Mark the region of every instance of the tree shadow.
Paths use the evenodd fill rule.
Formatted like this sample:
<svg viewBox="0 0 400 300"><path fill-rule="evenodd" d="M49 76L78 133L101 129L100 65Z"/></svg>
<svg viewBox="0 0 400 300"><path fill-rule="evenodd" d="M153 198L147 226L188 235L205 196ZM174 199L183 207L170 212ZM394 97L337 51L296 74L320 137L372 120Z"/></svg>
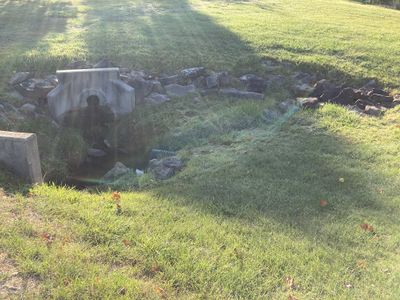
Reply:
<svg viewBox="0 0 400 300"><path fill-rule="evenodd" d="M400 0L351 0L351 1L363 4L374 5L375 5L391 9L395 9L400 10Z"/></svg>
<svg viewBox="0 0 400 300"><path fill-rule="evenodd" d="M58 2L51 2L44 0L32 1L34 0L15 0L11 1L3 1L0 5L0 51L4 51L8 49L18 49L20 47L24 49L28 47L34 47L43 37L52 32L61 33L65 31L67 18L76 14L76 10L70 1Z"/></svg>
<svg viewBox="0 0 400 300"><path fill-rule="evenodd" d="M241 41L239 37L225 28L217 24L209 17L194 10L186 0L147 2L118 1L118 4L102 2L99 6L97 1L89 0L84 3L89 7L85 24L89 29L85 38L88 50L94 60L106 57L136 69L141 68L155 72L173 72L182 68L190 66L200 65L215 69L219 66L233 67L226 64L236 60L258 60L257 56L248 44ZM245 57L240 55L246 53Z"/></svg>
<svg viewBox="0 0 400 300"><path fill-rule="evenodd" d="M323 236L317 234L320 230L334 224L347 223L355 216L353 222L361 215L395 215L398 210L390 200L397 195L394 187L400 180L394 176L388 176L389 172L378 164L375 154L379 153L379 147L362 143L354 143L344 136L328 130L316 122L295 117L274 133L262 128L264 133L252 141L251 137L244 148L220 146L214 149L205 147L204 154L195 153L189 162L188 171L184 171L158 189L157 195L193 209L221 217L238 219L250 224L257 220L271 220L288 228L294 228L309 239L315 239L333 248L344 246L336 240L347 237L335 235ZM321 200L329 202L325 208L320 205ZM359 220L356 226L364 220ZM351 244L350 239L345 244ZM382 187L388 188L383 192Z"/></svg>

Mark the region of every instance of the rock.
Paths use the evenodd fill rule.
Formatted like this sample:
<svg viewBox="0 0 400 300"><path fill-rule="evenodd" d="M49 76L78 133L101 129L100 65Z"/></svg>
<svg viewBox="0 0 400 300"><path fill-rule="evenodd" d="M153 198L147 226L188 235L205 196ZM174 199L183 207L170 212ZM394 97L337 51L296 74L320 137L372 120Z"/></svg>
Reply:
<svg viewBox="0 0 400 300"><path fill-rule="evenodd" d="M306 84L311 85L316 80L316 76L308 73L302 72L297 72L291 76L294 81L296 81L301 84Z"/></svg>
<svg viewBox="0 0 400 300"><path fill-rule="evenodd" d="M165 93L165 90L160 81L156 80L151 80L151 81L153 85L152 91L157 93L161 94Z"/></svg>
<svg viewBox="0 0 400 300"><path fill-rule="evenodd" d="M45 77L45 81L50 82L53 86L57 86L58 84L58 80L57 76L52 74L53 75L49 75Z"/></svg>
<svg viewBox="0 0 400 300"><path fill-rule="evenodd" d="M16 85L21 83L27 80L32 77L32 74L29 72L16 72L9 81L9 84L12 85Z"/></svg>
<svg viewBox="0 0 400 300"><path fill-rule="evenodd" d="M337 96L331 99L330 98L330 102L344 105L353 105L355 102L357 100L361 98L362 98L362 92L358 90L356 90L352 88L344 88Z"/></svg>
<svg viewBox="0 0 400 300"><path fill-rule="evenodd" d="M218 79L218 83L220 87L232 87L239 86L240 84L240 80L228 74L230 73L227 72L219 72L221 73L217 73Z"/></svg>
<svg viewBox="0 0 400 300"><path fill-rule="evenodd" d="M120 162L116 162L115 166L104 175L103 178L105 180L113 180L126 174L132 171Z"/></svg>
<svg viewBox="0 0 400 300"><path fill-rule="evenodd" d="M182 169L183 165L183 164L182 160L175 156L171 157L169 157L161 159L154 159L149 162L149 171L153 174L156 179L161 180L165 180L171 177L176 174L176 172Z"/></svg>
<svg viewBox="0 0 400 300"><path fill-rule="evenodd" d="M225 88L220 90L220 94L225 96L237 98L246 99L263 100L264 98L264 94L252 92L244 91L233 88Z"/></svg>
<svg viewBox="0 0 400 300"><path fill-rule="evenodd" d="M349 105L347 106L346 106L350 111L360 115L363 114L364 114L364 109L363 109L356 105Z"/></svg>
<svg viewBox="0 0 400 300"><path fill-rule="evenodd" d="M148 79L149 76L143 71L131 70L133 71L130 71L128 75L130 79L134 80L137 79Z"/></svg>
<svg viewBox="0 0 400 300"><path fill-rule="evenodd" d="M64 67L67 69L89 69L93 67L92 65L87 62L83 60L78 60L80 61L74 61Z"/></svg>
<svg viewBox="0 0 400 300"><path fill-rule="evenodd" d="M206 83L205 85L207 89L211 89L218 88L219 86L219 74L218 74L214 72L205 78Z"/></svg>
<svg viewBox="0 0 400 300"><path fill-rule="evenodd" d="M374 116L380 116L384 114L384 110L381 108L377 108L379 107L367 105L365 108L364 112L369 115Z"/></svg>
<svg viewBox="0 0 400 300"><path fill-rule="evenodd" d="M197 88L199 89L203 89L206 88L206 77L202 76L201 76L197 78L192 81L193 85Z"/></svg>
<svg viewBox="0 0 400 300"><path fill-rule="evenodd" d="M174 76L164 77L159 79L160 83L164 86L173 84L177 84L180 83L181 79L182 78L178 75L172 75Z"/></svg>
<svg viewBox="0 0 400 300"><path fill-rule="evenodd" d="M278 109L283 113L285 113L292 110L293 108L297 107L296 103L295 101L291 99L288 99L278 104Z"/></svg>
<svg viewBox="0 0 400 300"><path fill-rule="evenodd" d="M398 95L395 95L393 101L393 105L399 105L400 103L400 94L396 94Z"/></svg>
<svg viewBox="0 0 400 300"><path fill-rule="evenodd" d="M158 105L168 101L170 101L170 99L167 95L156 93L152 93L147 97L145 98L145 102L154 105Z"/></svg>
<svg viewBox="0 0 400 300"><path fill-rule="evenodd" d="M313 109L319 107L319 99L315 97L309 97L307 98L297 98L297 102L300 106L302 108L306 109L310 108Z"/></svg>
<svg viewBox="0 0 400 300"><path fill-rule="evenodd" d="M100 149L93 148L89 148L87 151L87 155L90 157L97 158L101 158L107 156L107 153L104 151Z"/></svg>
<svg viewBox="0 0 400 300"><path fill-rule="evenodd" d="M267 87L268 86L268 82L264 79L253 74L247 74L240 77L241 82L246 86L246 90L250 92L263 93Z"/></svg>
<svg viewBox="0 0 400 300"><path fill-rule="evenodd" d="M93 68L112 68L117 66L108 59L103 59L101 60L94 65Z"/></svg>
<svg viewBox="0 0 400 300"><path fill-rule="evenodd" d="M133 79L128 79L128 83L131 87L135 88L135 99L137 103L143 103L145 98L146 97L152 93L155 84L154 82L150 80L146 80L140 77L137 77Z"/></svg>
<svg viewBox="0 0 400 300"><path fill-rule="evenodd" d="M385 96L389 96L389 93L387 91L377 88L373 88L368 92L368 96L369 95L377 94Z"/></svg>
<svg viewBox="0 0 400 300"><path fill-rule="evenodd" d="M16 90L23 96L31 99L36 100L46 99L49 92L55 88L55 85L54 85L50 82L46 80L40 79L31 78L15 86Z"/></svg>
<svg viewBox="0 0 400 300"><path fill-rule="evenodd" d="M287 83L287 79L285 76L281 75L269 75L267 78L269 87L273 87L280 88L286 85Z"/></svg>
<svg viewBox="0 0 400 300"><path fill-rule="evenodd" d="M374 104L374 103L368 100L362 99L358 99L357 101L356 99L355 106L357 107L363 110L364 110L367 105L369 105L373 106Z"/></svg>
<svg viewBox="0 0 400 300"><path fill-rule="evenodd" d="M293 93L297 96L307 96L314 92L314 87L307 83L299 83L301 84L296 84L292 86Z"/></svg>
<svg viewBox="0 0 400 300"><path fill-rule="evenodd" d="M325 79L323 79L319 81L314 85L314 91L308 96L312 97L316 97L320 99L322 101L327 101L335 97L340 93L341 89L341 87L337 86L331 82Z"/></svg>
<svg viewBox="0 0 400 300"><path fill-rule="evenodd" d="M34 115L36 110L36 106L32 104L28 103L23 105L19 108L19 110L20 112L27 115Z"/></svg>
<svg viewBox="0 0 400 300"><path fill-rule="evenodd" d="M166 86L165 85L166 92L168 96L173 97L183 97L187 96L191 94L195 94L196 93L196 89L194 85L189 85L185 86L176 84L171 84Z"/></svg>
<svg viewBox="0 0 400 300"><path fill-rule="evenodd" d="M203 67L193 67L195 68L190 68L182 70L180 73L181 76L185 79L194 79L200 76L202 76L206 75L206 69Z"/></svg>
<svg viewBox="0 0 400 300"><path fill-rule="evenodd" d="M374 93L369 96L369 100L375 103L382 104L392 104L394 98L390 96L386 96L381 94L378 94Z"/></svg>
<svg viewBox="0 0 400 300"><path fill-rule="evenodd" d="M281 116L280 112L276 111L278 110L270 109L265 109L262 114L262 119L265 121L263 122L269 123L267 124L273 123Z"/></svg>

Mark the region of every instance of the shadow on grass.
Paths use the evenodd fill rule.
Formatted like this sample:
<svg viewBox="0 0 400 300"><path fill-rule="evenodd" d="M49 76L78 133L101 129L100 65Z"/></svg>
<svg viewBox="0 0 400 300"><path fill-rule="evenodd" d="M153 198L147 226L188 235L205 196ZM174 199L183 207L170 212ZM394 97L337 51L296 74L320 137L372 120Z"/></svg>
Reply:
<svg viewBox="0 0 400 300"><path fill-rule="evenodd" d="M31 1L25 0L16 0L14 1L3 1L0 4L0 42L1 40L0 50L3 51L9 49L14 51L20 49L33 48L43 37L52 32L61 33L65 31L66 23L68 17L75 15L76 12L70 1L58 2L51 2L44 0Z"/></svg>
<svg viewBox="0 0 400 300"><path fill-rule="evenodd" d="M87 14L86 25L89 29L86 36L88 51L94 59L105 57L124 63L129 67L140 68L156 72L174 72L181 68L199 65L215 69L222 66L230 67L237 61L260 61L252 49L235 34L218 24L209 17L194 10L186 0L180 0L149 2L120 1L116 4L102 1L100 6L98 1L89 0L84 3L90 8Z"/></svg>
<svg viewBox="0 0 400 300"><path fill-rule="evenodd" d="M351 1L360 3L364 4L375 5L381 6L387 8L400 10L400 0L351 0Z"/></svg>
<svg viewBox="0 0 400 300"><path fill-rule="evenodd" d="M237 146L204 147L203 154L193 155L186 170L160 188L159 195L183 205L224 218L236 218L249 223L265 218L298 230L310 238L316 238L319 229L334 224L347 224L354 218L357 225L362 222L358 217L372 213L387 216L391 215L396 208L382 201L383 197L395 196L395 191L390 190L395 178L384 173L384 168L377 163L375 154L379 151L372 146L364 144L356 145L344 137L326 130L314 122L306 120L301 121L296 116L275 133L260 129L258 138L253 138L251 133ZM318 240L332 247L340 247L331 236L318 236ZM330 203L325 207L320 207L320 199ZM383 187L387 188L385 196L380 192ZM341 177L345 182L339 182Z"/></svg>

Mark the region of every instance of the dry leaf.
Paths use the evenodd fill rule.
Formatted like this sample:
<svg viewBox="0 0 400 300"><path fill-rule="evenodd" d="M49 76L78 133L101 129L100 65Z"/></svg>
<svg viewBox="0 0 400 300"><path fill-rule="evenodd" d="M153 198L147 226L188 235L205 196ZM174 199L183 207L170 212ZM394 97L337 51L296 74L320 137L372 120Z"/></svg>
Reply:
<svg viewBox="0 0 400 300"><path fill-rule="evenodd" d="M361 260L357 261L357 267L361 269L366 269L367 265L366 261L364 260Z"/></svg>
<svg viewBox="0 0 400 300"><path fill-rule="evenodd" d="M156 287L155 290L156 292L161 298L166 299L167 299L167 295L165 291L165 290L160 287Z"/></svg>
<svg viewBox="0 0 400 300"><path fill-rule="evenodd" d="M122 239L123 244L126 246L130 246L130 242L128 240L124 239L123 241Z"/></svg>
<svg viewBox="0 0 400 300"><path fill-rule="evenodd" d="M363 230L371 232L374 232L374 228L370 225L367 223L362 223L364 224L360 224L360 226Z"/></svg>
<svg viewBox="0 0 400 300"><path fill-rule="evenodd" d="M289 295L288 298L288 300L299 300L297 298L292 295Z"/></svg>
<svg viewBox="0 0 400 300"><path fill-rule="evenodd" d="M112 199L115 201L119 201L121 198L121 196L119 192L113 192L112 195Z"/></svg>
<svg viewBox="0 0 400 300"><path fill-rule="evenodd" d="M328 201L324 200L320 200L319 205L321 206L319 207L324 207L328 205Z"/></svg>

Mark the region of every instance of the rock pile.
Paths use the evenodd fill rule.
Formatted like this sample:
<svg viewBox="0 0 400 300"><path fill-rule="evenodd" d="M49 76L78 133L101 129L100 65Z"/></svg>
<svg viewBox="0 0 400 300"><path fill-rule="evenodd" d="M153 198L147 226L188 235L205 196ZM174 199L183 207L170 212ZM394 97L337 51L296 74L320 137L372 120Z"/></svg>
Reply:
<svg viewBox="0 0 400 300"><path fill-rule="evenodd" d="M388 92L377 87L375 82L372 81L362 87L357 89L350 87L339 86L325 79L324 79L317 82L306 98L297 98L301 107L308 108L317 108L323 103L328 102L343 105L359 112L374 116L380 116L388 109L392 108L400 104L399 95L391 96Z"/></svg>

